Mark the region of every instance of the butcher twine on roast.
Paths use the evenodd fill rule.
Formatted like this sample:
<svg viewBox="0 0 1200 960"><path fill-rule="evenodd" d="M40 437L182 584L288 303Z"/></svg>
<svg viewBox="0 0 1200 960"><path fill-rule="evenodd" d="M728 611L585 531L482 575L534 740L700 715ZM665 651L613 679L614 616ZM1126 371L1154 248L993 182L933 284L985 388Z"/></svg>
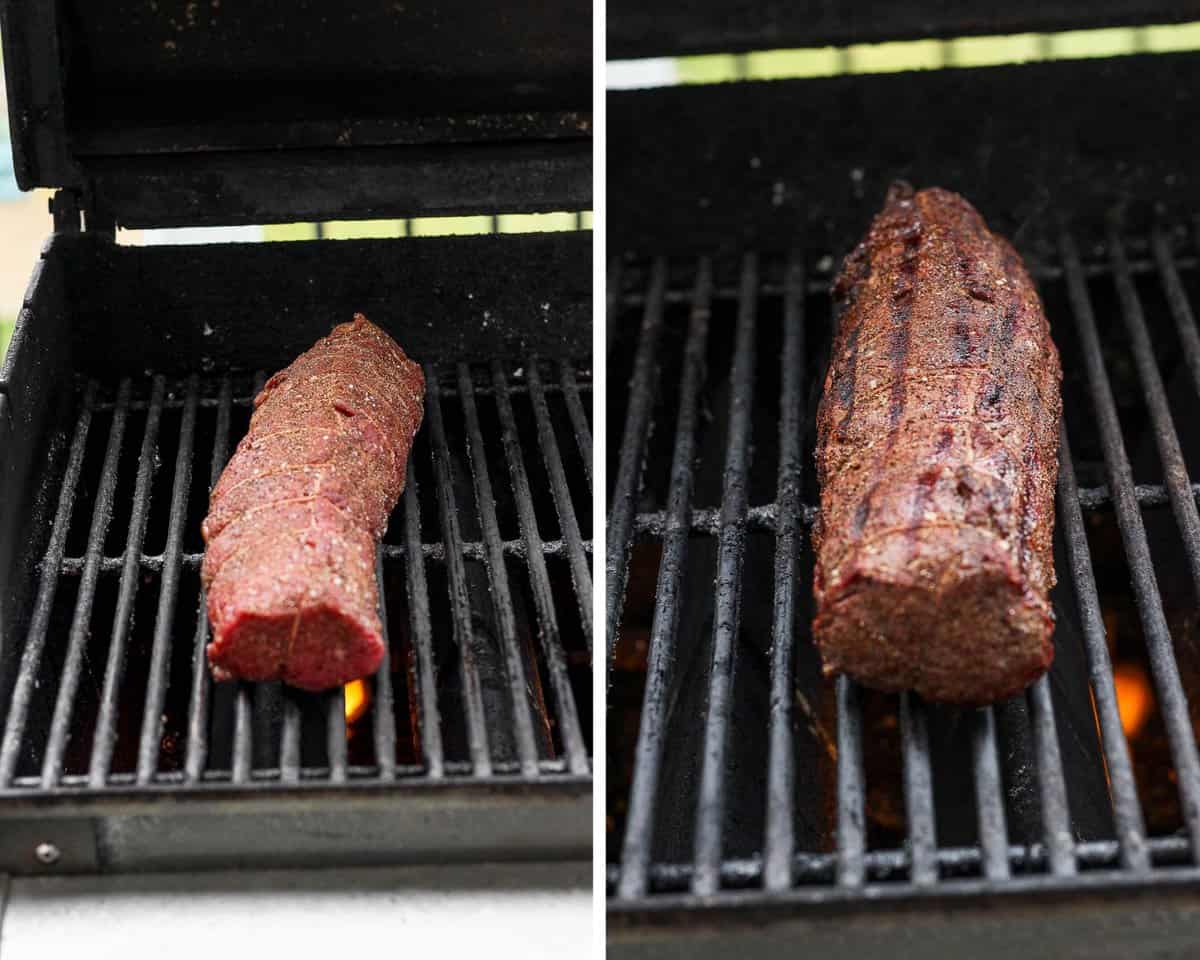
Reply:
<svg viewBox="0 0 1200 960"><path fill-rule="evenodd" d="M376 547L404 485L409 450L423 415L424 377L420 367L381 329L358 313L269 379L256 398L249 429L213 490L202 531L207 547L202 570L213 637L207 653L215 679L279 680L310 691L332 687L375 672L384 653L375 570Z"/></svg>
<svg viewBox="0 0 1200 960"><path fill-rule="evenodd" d="M1039 297L1019 257L1007 241L990 232L975 208L955 193L895 185L862 243L848 256L834 290L840 319L818 416L818 473L821 489L815 580L817 608L814 630L827 673L847 673L869 686L891 691L911 689L932 700L985 704L1013 695L1046 671L1053 657L1053 616L1048 594L1054 582L1052 539L1060 414L1060 362Z"/></svg>

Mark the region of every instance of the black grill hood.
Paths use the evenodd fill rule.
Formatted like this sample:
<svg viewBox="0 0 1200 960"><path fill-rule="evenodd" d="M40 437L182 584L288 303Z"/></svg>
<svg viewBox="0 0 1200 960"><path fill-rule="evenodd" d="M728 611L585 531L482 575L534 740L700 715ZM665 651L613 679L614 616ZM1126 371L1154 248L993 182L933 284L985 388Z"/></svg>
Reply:
<svg viewBox="0 0 1200 960"><path fill-rule="evenodd" d="M548 4L524 0L493 6L458 0L422 3L234 2L230 0L118 0L100 5L72 0L32 3L0 2L15 170L20 187L65 187L75 189L94 222L142 227L586 208L590 203L591 4L577 0Z"/></svg>

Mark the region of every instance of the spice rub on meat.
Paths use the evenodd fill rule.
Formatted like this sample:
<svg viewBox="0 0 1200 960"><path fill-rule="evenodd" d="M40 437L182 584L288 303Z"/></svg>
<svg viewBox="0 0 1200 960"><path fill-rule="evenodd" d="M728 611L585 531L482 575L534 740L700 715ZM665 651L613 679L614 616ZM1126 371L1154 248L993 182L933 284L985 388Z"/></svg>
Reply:
<svg viewBox="0 0 1200 960"><path fill-rule="evenodd" d="M408 454L423 415L424 377L420 367L381 329L358 313L268 380L256 398L249 429L214 488L202 532L207 546L202 571L213 638L207 656L216 679L278 680L309 690L326 689L375 672L384 653L375 570L376 547L404 486Z"/></svg>
<svg viewBox="0 0 1200 960"><path fill-rule="evenodd" d="M952 192L897 183L862 243L846 259L834 291L839 320L818 417L817 467L821 487L820 514L814 533L817 552L814 631L827 673L847 673L867 686L892 691L910 689L932 701L990 703L1015 694L1047 670L1053 656L1053 614L1047 594L1054 583L1052 536L1060 415L1061 363L1038 295L1018 255L1007 241L991 232L971 204Z"/></svg>

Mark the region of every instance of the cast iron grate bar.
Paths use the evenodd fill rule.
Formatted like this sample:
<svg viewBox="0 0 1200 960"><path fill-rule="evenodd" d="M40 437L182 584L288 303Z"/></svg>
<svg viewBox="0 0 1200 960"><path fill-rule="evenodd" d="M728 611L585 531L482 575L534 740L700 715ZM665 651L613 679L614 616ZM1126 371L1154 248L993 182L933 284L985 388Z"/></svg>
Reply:
<svg viewBox="0 0 1200 960"><path fill-rule="evenodd" d="M253 689L251 684L238 681L234 688L234 735L232 761L232 777L235 784L244 784L251 781L253 761L252 749L253 697ZM285 764L281 757L281 767Z"/></svg>
<svg viewBox="0 0 1200 960"><path fill-rule="evenodd" d="M280 781L286 784L299 783L302 759L301 729L302 713L297 693L293 691L284 691L283 696L282 726L280 753Z"/></svg>
<svg viewBox="0 0 1200 960"><path fill-rule="evenodd" d="M186 398L171 395L179 392L174 388L186 386L186 379L182 381L167 380L168 394L162 405L163 411L180 410L186 406ZM593 388L589 371L573 371L574 390L578 393L591 392ZM231 397L232 407L250 408L258 391L250 393ZM476 396L492 396L492 388L488 383L475 380L481 375L472 369L472 377L475 382L474 391ZM443 399L453 399L459 395L457 382L442 382L440 393ZM125 410L130 413L147 411L151 403L144 399L131 399ZM197 403L201 410L220 407L221 401L218 397L202 396ZM114 411L117 401L97 401L93 412L104 413ZM528 395L528 385L516 381L510 387L510 396ZM546 394L555 395L565 392L561 381L544 384Z"/></svg>
<svg viewBox="0 0 1200 960"><path fill-rule="evenodd" d="M401 559L407 556L419 554L426 559L442 562L446 560L446 544L439 542L417 544L414 548L396 544L382 544L385 559ZM462 541L460 551L464 559L481 561L486 558L487 544L481 541ZM161 572L165 561L164 554L135 554L135 561L146 572ZM500 546L504 556L524 560L528 547L524 539L500 541ZM64 576L80 576L87 557L64 557L60 562L60 573ZM99 559L99 574L106 575L121 573L126 561L123 556L105 557ZM559 557L568 554L568 544L560 539L542 541L542 554L547 557ZM181 553L179 560L184 569L199 569L203 561L203 553ZM594 544L590 539L580 541L584 554L592 554Z"/></svg>
<svg viewBox="0 0 1200 960"><path fill-rule="evenodd" d="M1088 381L1099 429L1121 537L1133 582L1135 600L1143 626L1145 641L1168 743L1177 774L1182 813L1192 843L1193 855L1200 851L1200 764L1187 704L1156 579L1143 519L1133 492L1132 471L1125 448L1113 396L1104 363L1091 303L1074 240L1064 233L1060 244L1070 302L1083 352Z"/></svg>
<svg viewBox="0 0 1200 960"><path fill-rule="evenodd" d="M139 784L149 783L157 769L160 749L163 709L167 689L171 639L181 568L180 559L185 528L188 494L190 485L198 384L194 377L187 386L184 411L181 423L171 498L166 550L153 638L150 669L142 718L142 727L138 758L137 778ZM143 509L135 493L135 509Z"/></svg>
<svg viewBox="0 0 1200 960"><path fill-rule="evenodd" d="M3 740L0 744L0 788L8 788L12 783L18 762L31 699L45 644L59 577L59 562L63 554L78 484L81 473L97 390L96 381L89 381L75 429L46 553L48 562L42 565L37 597L7 715Z"/></svg>
<svg viewBox="0 0 1200 960"><path fill-rule="evenodd" d="M637 346L629 403L621 442L619 463L608 515L606 555L606 612L608 669L611 671L625 590L634 521L655 392L654 386L658 340L663 326L664 294L667 282L667 262L661 258L654 263Z"/></svg>
<svg viewBox="0 0 1200 960"><path fill-rule="evenodd" d="M331 773L329 765L320 764L302 767L298 787L319 787L328 784ZM381 779L379 765L347 764L347 783L369 781L386 786L389 782ZM568 772L562 760L540 760L539 765L539 779L547 782L579 779ZM9 796L18 792L27 797L47 796L40 788L40 774L15 776ZM445 764L446 781L465 784L478 782L468 762L452 761ZM87 773L63 775L54 794L60 796L65 792L86 793L89 786ZM277 766L255 766L251 779L255 785L278 786L280 771ZM152 785L172 787L186 785L186 772L182 770L166 770L156 773ZM206 770L202 778L202 785L224 787L232 783L231 771L227 769ZM427 780L424 766L420 764L396 765L396 779ZM109 788L136 788L136 771L112 773L109 779ZM520 775L519 764L507 761L493 763L494 773L501 775Z"/></svg>
<svg viewBox="0 0 1200 960"><path fill-rule="evenodd" d="M593 494L592 461L592 439L591 430L582 402L575 371L571 363L561 362L559 366L560 378L559 383L566 400L566 406L576 440L576 445L586 476L589 494ZM507 390L496 384L496 396L501 399L507 396ZM546 389L551 385L545 384Z"/></svg>
<svg viewBox="0 0 1200 960"><path fill-rule="evenodd" d="M1128 743L1121 722L1108 646L1083 518L1078 501L1078 489L1065 423L1060 429L1058 523L1065 541L1080 618L1092 692L1099 723L1111 791L1114 818L1123 868L1141 871L1150 867L1142 811L1135 784Z"/></svg>
<svg viewBox="0 0 1200 960"><path fill-rule="evenodd" d="M571 497L564 467L550 416L537 359L530 358L527 376L542 457L550 482L551 490L568 559L585 642L590 654L593 640L592 599L592 579Z"/></svg>
<svg viewBox="0 0 1200 960"><path fill-rule="evenodd" d="M329 780L334 783L345 783L348 775L347 770L348 761L347 748L347 728L345 708L345 688L339 686L323 697L326 714L327 744L330 771Z"/></svg>
<svg viewBox="0 0 1200 960"><path fill-rule="evenodd" d="M973 718L972 747L979 835L983 856L983 873L988 879L1001 880L1009 876L1007 827L1003 802L1003 788L1000 772L994 707L988 706L976 711Z"/></svg>
<svg viewBox="0 0 1200 960"><path fill-rule="evenodd" d="M201 588L198 604L192 661L192 685L189 703L188 735L185 759L185 771L188 784L201 781L208 756L208 718L211 687L206 654L209 632L205 591ZM226 461L230 429L232 398L232 380L226 375L222 380L219 392L208 488L210 492L215 486Z"/></svg>
<svg viewBox="0 0 1200 960"><path fill-rule="evenodd" d="M442 528L449 549L447 566L449 595L454 625L454 641L460 656L461 686L471 761L481 777L491 775L491 762L486 731L481 683L473 652L473 623L465 567L459 547L461 536L453 483L449 449L443 422L439 388L434 370L427 367L425 372L427 388L426 399L426 413L431 437L436 489Z"/></svg>
<svg viewBox="0 0 1200 960"><path fill-rule="evenodd" d="M779 526L779 505L773 502L749 507L747 517L747 527L750 532L776 533ZM667 522L665 511L647 511L636 514L632 533L636 540L661 539ZM689 530L692 536L717 536L720 531L720 508L693 507ZM1091 512L1113 509L1114 499L1107 485L1092 487L1081 487L1078 491L1077 501L1081 510ZM1132 491L1132 498L1142 509L1166 506L1171 501L1166 487L1160 484L1136 484ZM805 526L812 526L817 516L817 507L804 503L799 509L799 522ZM64 562L64 573L77 573L82 561L69 557ZM1193 497L1200 501L1200 483L1192 483L1191 489ZM106 558L104 562L106 571L110 561ZM146 558L153 564L158 558Z"/></svg>
<svg viewBox="0 0 1200 960"><path fill-rule="evenodd" d="M517 754L522 770L528 775L536 775L537 755L530 704L526 694L527 680L517 638L516 617L503 554L500 545L501 537L478 411L471 388L469 372L465 363L459 366L459 385L461 402L467 427L469 461L475 487L476 509L488 548L487 567L493 607L497 616L500 638L503 648L505 670L516 729ZM530 375L536 377L536 368L531 366Z"/></svg>
<svg viewBox="0 0 1200 960"><path fill-rule="evenodd" d="M81 673L99 574L99 561L112 516L119 469L121 448L128 414L127 408L131 391L131 381L125 378L119 387L117 405L111 424L87 542L85 565L81 577L55 704L42 774L43 788L52 788L65 748L74 700ZM160 411L152 408L146 431L145 443L152 449L157 431ZM162 379L156 379L153 390L161 402L163 387Z"/></svg>
<svg viewBox="0 0 1200 960"><path fill-rule="evenodd" d="M725 802L725 757L728 748L735 664L735 645L739 628L745 546L755 372L754 357L757 320L758 263L756 254L748 253L743 259L735 351L731 373L730 410L722 493L722 529L719 541L713 643L698 800L695 845L696 872L693 877L693 892L699 895L713 894L718 889Z"/></svg>
<svg viewBox="0 0 1200 960"><path fill-rule="evenodd" d="M376 580L380 586L379 607L378 611L381 623L384 652L380 667L373 680L373 695L375 707L374 739L376 756L380 769L381 778L390 780L395 778L396 772L395 752L396 746L394 699L391 675L393 664L386 596L382 550L377 548L376 563Z"/></svg>
<svg viewBox="0 0 1200 960"><path fill-rule="evenodd" d="M1065 782L1048 675L1044 675L1030 687L1027 695L1032 714L1033 732L1045 841L1048 850L1051 873L1062 876L1074 874L1076 870Z"/></svg>
<svg viewBox="0 0 1200 960"><path fill-rule="evenodd" d="M650 297L650 293L636 289L625 291L619 290L620 274L615 282L609 273L609 309L614 312L621 307L643 307ZM1057 281L1066 273L1061 265L1034 263L1027 265L1031 277L1037 281ZM825 296L830 295L835 275L827 272L825 276L813 276L806 281L805 292L810 295ZM687 287L669 285L662 291L662 301L666 304L686 304L691 298ZM1129 261L1130 272L1137 277L1157 270L1156 260L1149 257L1136 257ZM737 301L740 288L735 284L714 286L713 301ZM1111 269L1109 264L1101 262L1080 264L1082 275L1087 278L1107 276ZM783 297L786 293L786 283L766 282L760 285L759 292L762 297ZM1180 269L1194 269L1200 266L1200 257L1184 256L1173 259ZM610 328L609 349L613 342ZM815 273L822 272L820 265Z"/></svg>
<svg viewBox="0 0 1200 960"><path fill-rule="evenodd" d="M69 736L72 716L81 673L87 626L94 589L84 602L81 580L81 597L76 609L76 619L73 625L67 660L64 664L41 773L43 789L51 789L57 785ZM151 409L145 426L135 499L146 498L152 470L152 461L148 455L154 450L160 418L164 387L162 379L158 377L154 383ZM117 472L114 467L111 484L105 485L110 475L106 472L97 502L97 513L93 523L93 535L99 535L97 550L101 550L110 520ZM127 549L134 557L140 549L147 508L143 501L139 510L136 504L131 519ZM128 615L135 578L123 572L117 616ZM110 663L112 650L122 651L125 630L121 629L115 635L110 651ZM121 439L117 438L114 448L111 433L109 452L119 456ZM89 559L92 554L93 539L89 537ZM89 609L81 607L85 601ZM106 470L109 462L106 453Z"/></svg>
<svg viewBox="0 0 1200 960"><path fill-rule="evenodd" d="M914 885L929 885L938 880L936 828L933 797L933 776L929 745L927 708L916 694L904 692L899 695L899 717L903 755L903 777L910 863L910 879Z"/></svg>
<svg viewBox="0 0 1200 960"><path fill-rule="evenodd" d="M662 750L664 715L679 618L681 593L686 565L690 519L694 445L700 390L705 374L705 357L710 317L711 274L709 261L700 261L688 328L671 467L666 526L649 646L646 679L622 851L618 896L633 900L645 895Z"/></svg>
<svg viewBox="0 0 1200 960"><path fill-rule="evenodd" d="M872 883L903 883L908 877L910 859L907 849L871 850L864 857L867 880ZM832 884L837 874L839 853L798 852L793 859L792 871L797 885ZM962 847L940 847L936 853L937 870L943 879L978 877L982 869L982 855L978 846ZM690 889L695 865L689 863L655 863L648 870L649 888L653 894L684 893ZM1091 871L1120 868L1119 842L1112 840L1079 841L1074 848L1074 854L1081 868ZM723 890L738 891L757 889L762 883L762 862L760 858L740 858L723 861L721 876ZM1148 849L1154 867L1186 866L1191 863L1190 844L1186 837L1172 835L1148 839ZM1048 871L1048 853L1044 845L1037 843L1026 845L1010 845L1006 851L1011 874L1034 874ZM610 864L606 870L606 885L610 894L617 888L620 867Z"/></svg>
<svg viewBox="0 0 1200 960"><path fill-rule="evenodd" d="M137 559L142 549L146 521L149 509L150 485L154 468L156 444L164 396L164 384L161 377L154 380L150 410L144 432L134 493L134 500L119 588L117 607L115 611L89 771L91 785L102 787L109 775L115 741L119 691L124 669L126 645L131 625L132 607L139 581ZM56 741L53 727L43 767L43 787L53 787L61 773L65 737Z"/></svg>
<svg viewBox="0 0 1200 960"><path fill-rule="evenodd" d="M1200 599L1200 519L1178 435L1169 407L1166 391L1155 358L1141 302L1133 281L1124 247L1116 227L1112 226L1109 233L1109 246L1125 329L1131 344L1139 381L1147 403L1157 448L1163 465L1166 486L1192 574L1193 584L1196 594Z"/></svg>
<svg viewBox="0 0 1200 960"><path fill-rule="evenodd" d="M406 563L406 584L418 678L422 752L429 775L433 778L441 778L444 774L444 763L440 711L437 699L433 650L430 624L431 618L424 560ZM416 474L410 459L403 500L405 536L410 556L417 556L415 548L421 539L420 514Z"/></svg>
<svg viewBox="0 0 1200 960"><path fill-rule="evenodd" d="M793 652L793 624L796 594L796 566L800 520L803 437L804 346L804 267L801 253L794 251L788 262L784 304L779 436L780 447L776 499L779 505L774 566L774 600L770 676L768 785L764 848L764 883L768 890L786 889L791 883L791 862L794 849L794 759L792 746Z"/></svg>
<svg viewBox="0 0 1200 960"><path fill-rule="evenodd" d="M574 696L570 684L563 650L559 640L559 629L552 591L533 504L533 496L526 471L515 419L507 390L507 378L499 361L493 361L492 368L503 445L516 505L521 533L527 547L526 560L536 615L540 626L540 637L548 669L558 723L571 772L584 773L588 770L587 756Z"/></svg>
<svg viewBox="0 0 1200 960"><path fill-rule="evenodd" d="M1179 275L1178 262L1172 251L1169 239L1162 229L1155 229L1152 235L1152 248L1166 298L1180 339L1185 360L1191 375L1194 389L1200 394L1200 338L1191 306Z"/></svg>
<svg viewBox="0 0 1200 960"><path fill-rule="evenodd" d="M858 685L847 676L841 675L836 680L837 740L837 881L840 886L855 887L861 885L866 878L866 865L865 788L862 737L862 714Z"/></svg>
<svg viewBox="0 0 1200 960"><path fill-rule="evenodd" d="M250 747L250 777L253 778L255 768L274 761L273 753L275 740L274 723L282 714L283 684L277 681L250 684L250 707L249 714L251 729L249 741Z"/></svg>

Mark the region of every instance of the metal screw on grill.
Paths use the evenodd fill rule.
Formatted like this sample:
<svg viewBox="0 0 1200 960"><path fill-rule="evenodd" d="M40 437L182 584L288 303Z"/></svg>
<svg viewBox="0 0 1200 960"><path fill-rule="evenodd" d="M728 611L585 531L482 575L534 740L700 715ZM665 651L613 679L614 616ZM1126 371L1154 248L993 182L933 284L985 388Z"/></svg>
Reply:
<svg viewBox="0 0 1200 960"><path fill-rule="evenodd" d="M44 842L38 844L35 850L35 855L38 861L45 865L52 865L58 862L61 857L61 851L55 844Z"/></svg>

